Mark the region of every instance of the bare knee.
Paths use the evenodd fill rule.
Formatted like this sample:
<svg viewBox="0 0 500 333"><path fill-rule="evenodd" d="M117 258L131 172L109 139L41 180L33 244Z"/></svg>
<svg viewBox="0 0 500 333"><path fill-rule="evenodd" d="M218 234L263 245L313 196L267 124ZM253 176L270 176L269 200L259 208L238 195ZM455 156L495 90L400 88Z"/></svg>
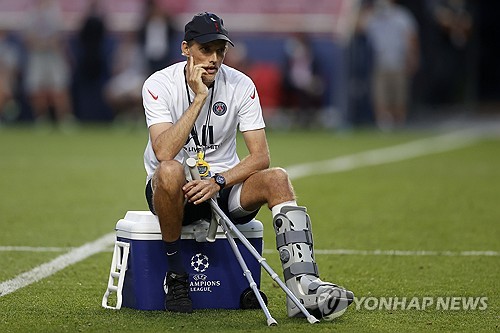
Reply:
<svg viewBox="0 0 500 333"><path fill-rule="evenodd" d="M164 161L159 164L155 172L154 177L154 181L153 183L155 187L159 187L165 190L174 188L178 189L184 185L185 181L185 175L184 168L182 164L175 160L169 161Z"/></svg>
<svg viewBox="0 0 500 333"><path fill-rule="evenodd" d="M266 184L271 197L269 201L274 201L271 199L286 200L294 200L295 196L294 191L287 172L284 168L276 167L266 170L264 184Z"/></svg>
<svg viewBox="0 0 500 333"><path fill-rule="evenodd" d="M274 182L279 184L284 183L282 184L286 184L290 183L288 174L286 170L280 167L274 167L276 168L272 168L268 169L269 175L274 181Z"/></svg>

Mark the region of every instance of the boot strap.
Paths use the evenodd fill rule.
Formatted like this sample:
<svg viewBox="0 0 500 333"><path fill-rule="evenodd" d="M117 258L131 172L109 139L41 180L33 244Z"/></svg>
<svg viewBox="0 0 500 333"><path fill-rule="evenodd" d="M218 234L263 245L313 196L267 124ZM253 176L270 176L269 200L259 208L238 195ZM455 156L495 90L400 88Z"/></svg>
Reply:
<svg viewBox="0 0 500 333"><path fill-rule="evenodd" d="M292 278L299 275L305 274L312 275L317 277L319 276L319 272L317 266L315 262L296 262L298 263L294 263L284 270L284 275L285 281L287 281Z"/></svg>
<svg viewBox="0 0 500 333"><path fill-rule="evenodd" d="M313 239L311 231L307 230L302 230L300 231L289 231L276 235L276 243L277 249L285 245L297 243L304 243L309 245L313 245Z"/></svg>

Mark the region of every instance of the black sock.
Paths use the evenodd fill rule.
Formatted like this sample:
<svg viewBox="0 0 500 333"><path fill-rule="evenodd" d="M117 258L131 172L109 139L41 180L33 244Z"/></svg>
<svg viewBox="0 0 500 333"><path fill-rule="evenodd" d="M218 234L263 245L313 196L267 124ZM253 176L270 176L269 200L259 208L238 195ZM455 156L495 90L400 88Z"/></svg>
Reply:
<svg viewBox="0 0 500 333"><path fill-rule="evenodd" d="M182 257L180 249L180 238L173 242L164 242L166 251L168 267L168 271L176 273L181 275L186 273L182 260Z"/></svg>

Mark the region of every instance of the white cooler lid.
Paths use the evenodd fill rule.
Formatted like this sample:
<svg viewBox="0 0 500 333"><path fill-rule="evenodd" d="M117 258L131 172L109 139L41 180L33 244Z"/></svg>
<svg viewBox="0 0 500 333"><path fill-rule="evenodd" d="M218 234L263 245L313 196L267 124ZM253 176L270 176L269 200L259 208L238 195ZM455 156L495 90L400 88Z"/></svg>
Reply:
<svg viewBox="0 0 500 333"><path fill-rule="evenodd" d="M128 211L123 219L119 220L116 225L117 237L136 240L161 240L161 232L157 216L148 211ZM247 223L238 225L236 226L246 238L263 238L263 226L261 222L255 219ZM194 239L199 238L199 233L197 236L196 233L204 232L204 231L208 226L208 222L204 221L198 221L190 225L182 227L181 239ZM227 238L219 225L217 232L216 238Z"/></svg>

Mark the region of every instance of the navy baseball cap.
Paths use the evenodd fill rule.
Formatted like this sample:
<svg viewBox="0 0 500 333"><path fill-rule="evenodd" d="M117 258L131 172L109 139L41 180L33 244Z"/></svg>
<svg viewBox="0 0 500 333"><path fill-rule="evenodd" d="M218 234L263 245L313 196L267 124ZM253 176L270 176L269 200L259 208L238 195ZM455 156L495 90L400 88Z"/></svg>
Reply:
<svg viewBox="0 0 500 333"><path fill-rule="evenodd" d="M234 46L233 42L229 39L228 33L223 24L223 20L216 15L208 12L203 12L205 13L200 13L194 16L192 20L185 25L185 36L183 40L188 41L194 40L201 44L207 43L216 40L224 40L228 42L233 46Z"/></svg>

